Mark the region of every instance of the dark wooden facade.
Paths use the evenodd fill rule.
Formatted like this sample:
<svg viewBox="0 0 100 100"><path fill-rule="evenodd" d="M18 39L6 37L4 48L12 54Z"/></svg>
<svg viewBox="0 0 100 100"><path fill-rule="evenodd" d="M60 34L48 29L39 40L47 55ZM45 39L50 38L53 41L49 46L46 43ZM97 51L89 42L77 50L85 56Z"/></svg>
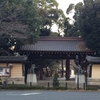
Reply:
<svg viewBox="0 0 100 100"><path fill-rule="evenodd" d="M94 55L97 53L93 51L92 51L86 47L86 46L82 38L74 38L58 37L40 37L36 43L34 44L28 45L24 45L20 50L20 54L28 55L29 58L35 60L33 59L37 59L36 58L41 60L46 59L66 59L66 80L69 80L69 69L70 69L69 67L70 59L76 59L76 54L78 57L80 63L81 59L86 59L84 58L88 55ZM42 64L41 62L41 66L43 66Z"/></svg>

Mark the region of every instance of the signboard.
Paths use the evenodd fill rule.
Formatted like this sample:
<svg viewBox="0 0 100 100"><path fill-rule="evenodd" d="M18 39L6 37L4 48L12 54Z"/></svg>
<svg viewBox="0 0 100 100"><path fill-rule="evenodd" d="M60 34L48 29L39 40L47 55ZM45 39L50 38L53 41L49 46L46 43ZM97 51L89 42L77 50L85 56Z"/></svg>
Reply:
<svg viewBox="0 0 100 100"><path fill-rule="evenodd" d="M10 67L0 67L0 76L10 76Z"/></svg>

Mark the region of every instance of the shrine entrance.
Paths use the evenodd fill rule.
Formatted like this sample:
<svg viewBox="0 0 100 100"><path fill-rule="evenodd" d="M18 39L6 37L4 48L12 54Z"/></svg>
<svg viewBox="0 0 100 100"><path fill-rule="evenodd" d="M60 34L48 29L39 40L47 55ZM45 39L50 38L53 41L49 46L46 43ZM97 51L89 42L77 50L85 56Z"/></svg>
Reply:
<svg viewBox="0 0 100 100"><path fill-rule="evenodd" d="M87 48L82 38L77 38L61 37L40 37L36 43L31 45L24 45L20 50L20 54L23 55L27 55L29 60L31 61L35 59L38 59L40 64L40 79L43 79L43 70L42 72L43 65L43 61L46 59L56 59L61 60L65 59L66 61L66 80L69 80L70 78L70 59L74 59L75 61L76 57L78 57L79 63L83 61L86 57L88 55L95 55L95 52L90 50L90 49Z"/></svg>

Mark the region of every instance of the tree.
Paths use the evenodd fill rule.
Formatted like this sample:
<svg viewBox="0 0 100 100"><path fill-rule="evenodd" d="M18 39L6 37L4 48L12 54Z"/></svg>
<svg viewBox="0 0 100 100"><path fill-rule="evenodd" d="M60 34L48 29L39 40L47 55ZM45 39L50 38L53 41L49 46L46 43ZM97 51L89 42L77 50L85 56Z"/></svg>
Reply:
<svg viewBox="0 0 100 100"><path fill-rule="evenodd" d="M53 82L53 86L54 88L58 88L60 84L58 78L58 73L55 73L54 75Z"/></svg>
<svg viewBox="0 0 100 100"><path fill-rule="evenodd" d="M0 0L0 47L8 51L10 50L10 51L14 50L12 51L17 51L20 46L26 43L31 43L31 42L33 43L37 36L38 37L40 33L40 28L42 25L41 17L39 15L38 10L36 5L36 1L30 0Z"/></svg>
<svg viewBox="0 0 100 100"><path fill-rule="evenodd" d="M80 9L78 13L79 17L78 15L77 20L80 32L81 32L81 35L85 42L88 47L89 48L96 51L100 54L100 1L98 0L84 0L84 4Z"/></svg>
<svg viewBox="0 0 100 100"><path fill-rule="evenodd" d="M77 3L76 5L72 4L70 4L66 11L67 15L69 15L73 13L74 13L73 19L71 19L68 17L65 19L64 24L64 34L65 32L64 36L67 37L79 37L80 36L80 32L78 28L77 21L77 15L78 17L80 7L83 5L81 2ZM71 22L71 23L70 24L70 22Z"/></svg>
<svg viewBox="0 0 100 100"><path fill-rule="evenodd" d="M50 36L52 33L51 29L53 25L54 24L58 25L60 31L60 27L61 29L63 25L63 20L65 17L62 10L60 9L58 9L58 2L57 4L56 0L37 0L37 7L39 8L40 12L40 16L41 16L43 20L41 21L43 21L43 25L40 30L41 33L40 36Z"/></svg>

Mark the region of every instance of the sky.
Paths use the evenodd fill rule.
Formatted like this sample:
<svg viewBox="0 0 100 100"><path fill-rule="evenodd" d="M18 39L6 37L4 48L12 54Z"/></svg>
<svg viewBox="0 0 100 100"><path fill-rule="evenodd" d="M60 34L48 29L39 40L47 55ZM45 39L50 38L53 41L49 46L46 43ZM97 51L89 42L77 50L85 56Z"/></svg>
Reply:
<svg viewBox="0 0 100 100"><path fill-rule="evenodd" d="M76 4L80 2L83 2L83 0L55 0L57 1L59 5L58 8L63 10L65 15L66 16L67 16L66 13L66 11L68 7L71 3ZM57 26L55 25L53 25L52 30L53 32L57 32ZM72 18L72 15L74 14L70 15L70 18Z"/></svg>
<svg viewBox="0 0 100 100"><path fill-rule="evenodd" d="M57 1L59 5L59 9L61 9L65 12L63 13L66 14L66 10L71 3L76 4L80 2L83 2L83 0L55 0Z"/></svg>

